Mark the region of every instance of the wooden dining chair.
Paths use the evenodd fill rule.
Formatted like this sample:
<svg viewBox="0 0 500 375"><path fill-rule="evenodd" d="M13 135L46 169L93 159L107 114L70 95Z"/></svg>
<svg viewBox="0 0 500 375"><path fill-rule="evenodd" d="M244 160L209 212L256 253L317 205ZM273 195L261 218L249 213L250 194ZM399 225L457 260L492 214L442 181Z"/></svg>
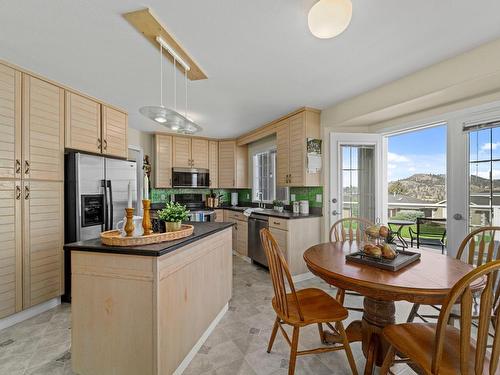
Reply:
<svg viewBox="0 0 500 375"><path fill-rule="evenodd" d="M495 375L499 373L500 343L500 334L498 327L500 320L500 315L496 316L491 352L487 351L488 332L490 328L490 318L495 294L494 287L497 281L500 268L500 260L496 260L484 264L473 270L457 282L446 298L439 316L437 324L429 323L407 323L387 326L383 331L383 336L390 345L381 370L382 375L387 374L394 360L396 352L400 357L405 356L411 362L417 365L424 374L454 375L483 374ZM474 295L471 290L471 285L483 277L485 286L480 294L479 321L476 338L472 338L472 318L471 314ZM456 304L461 304L460 329L449 325L448 321L453 309Z"/></svg>
<svg viewBox="0 0 500 375"><path fill-rule="evenodd" d="M332 297L321 289L311 288L296 290L286 261L278 244L268 229L261 229L260 233L261 239L267 258L274 291L274 297L272 301L272 305L277 315L269 342L267 352L271 351L278 329L282 332L285 339L291 348L288 374L291 375L295 373L296 357L300 355L315 354L340 350L345 350L352 373L357 374L356 366L342 322L348 317L348 311ZM330 347L321 347L313 349L298 351L299 332L301 328L312 324L317 324L321 342L324 342L323 324L327 325L339 338L341 343ZM282 325L289 325L293 327L293 331L291 340ZM289 292L287 292L286 284L288 284ZM336 323L334 327L331 323Z"/></svg>
<svg viewBox="0 0 500 375"><path fill-rule="evenodd" d="M367 236L365 230L369 227L374 225L372 222L365 218L353 217L348 218L344 218L337 221L331 227L329 236L330 242L359 241L367 241ZM354 292L347 292L343 289L337 288L337 292L336 299L344 306L345 295L362 296L358 293ZM354 311L363 312L363 308L351 307L347 306L346 309Z"/></svg>
<svg viewBox="0 0 500 375"><path fill-rule="evenodd" d="M495 236L498 230L500 234L500 226L491 226L477 229L468 234L461 243L457 253L456 258L473 266L477 267L492 261L500 259L500 250L495 241ZM427 323L429 319L438 319L438 313L434 314L419 314L420 304L414 304L408 317L406 322L412 322L417 317ZM500 277L495 286L495 290L494 305L497 306L491 319L493 323L496 314L499 310L500 298ZM450 316L450 324L461 315L458 308L454 308ZM477 313L472 312L473 325L477 319ZM441 306L431 305L431 307L439 312L441 310ZM477 298L474 298L474 307L477 307Z"/></svg>

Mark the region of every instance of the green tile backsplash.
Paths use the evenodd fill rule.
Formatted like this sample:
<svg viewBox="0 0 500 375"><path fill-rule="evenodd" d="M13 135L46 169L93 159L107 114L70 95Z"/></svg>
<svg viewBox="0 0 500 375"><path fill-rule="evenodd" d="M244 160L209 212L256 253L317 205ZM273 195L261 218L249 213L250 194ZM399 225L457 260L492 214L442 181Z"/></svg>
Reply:
<svg viewBox="0 0 500 375"><path fill-rule="evenodd" d="M170 201L170 195L181 193L196 193L209 194L212 192L222 196L222 203L226 204L230 204L231 194L232 191L238 191L239 205L249 205L252 201L252 189L237 189L233 190L225 189L200 189L179 188L175 189L152 189L150 195L152 203L162 203ZM316 207L321 208L324 204L321 202L316 202L316 195L320 195L323 199L323 187L303 187L305 188L292 187L290 190L290 195L295 194L295 201L308 200L311 207Z"/></svg>

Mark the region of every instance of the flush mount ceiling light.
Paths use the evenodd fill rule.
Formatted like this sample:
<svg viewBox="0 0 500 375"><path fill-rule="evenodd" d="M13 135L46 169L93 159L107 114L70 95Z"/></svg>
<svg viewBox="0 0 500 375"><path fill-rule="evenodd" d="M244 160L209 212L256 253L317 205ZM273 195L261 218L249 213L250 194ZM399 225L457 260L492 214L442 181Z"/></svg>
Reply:
<svg viewBox="0 0 500 375"><path fill-rule="evenodd" d="M352 17L352 5L351 0L319 0L310 10L308 16L308 25L312 34L318 38L323 39L333 38L347 29Z"/></svg>

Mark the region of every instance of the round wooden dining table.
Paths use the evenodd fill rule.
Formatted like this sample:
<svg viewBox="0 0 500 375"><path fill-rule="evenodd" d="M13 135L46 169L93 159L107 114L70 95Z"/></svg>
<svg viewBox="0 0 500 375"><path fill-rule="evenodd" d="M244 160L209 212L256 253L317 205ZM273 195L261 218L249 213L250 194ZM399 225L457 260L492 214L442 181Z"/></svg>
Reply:
<svg viewBox="0 0 500 375"><path fill-rule="evenodd" d="M365 244L361 242L352 241L323 243L313 246L304 252L303 258L311 272L325 281L341 290L354 291L364 296L362 320L352 322L346 330L350 342L361 341L363 352L366 358L365 374L372 374L375 365L381 366L389 345L382 339L381 332L384 327L395 322L395 301L405 301L427 305L434 304L442 304L450 290L457 281L473 269L470 265L451 257L427 250L420 250L421 256L419 260L396 272L381 269L371 266L347 261L344 255L359 251ZM478 280L471 288L479 290L484 286L482 280ZM330 333L328 337L331 342L336 342L336 335Z"/></svg>

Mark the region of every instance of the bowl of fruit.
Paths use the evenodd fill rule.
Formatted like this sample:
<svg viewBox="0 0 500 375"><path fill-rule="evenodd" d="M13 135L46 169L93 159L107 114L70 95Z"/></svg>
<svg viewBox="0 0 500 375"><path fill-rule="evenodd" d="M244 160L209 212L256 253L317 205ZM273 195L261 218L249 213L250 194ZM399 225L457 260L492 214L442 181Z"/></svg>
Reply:
<svg viewBox="0 0 500 375"><path fill-rule="evenodd" d="M381 225L374 225L366 228L365 232L367 236L368 242L363 246L361 251L367 256L378 259L385 259L392 260L396 258L398 254L396 246L393 242L393 235L391 231L387 226Z"/></svg>

